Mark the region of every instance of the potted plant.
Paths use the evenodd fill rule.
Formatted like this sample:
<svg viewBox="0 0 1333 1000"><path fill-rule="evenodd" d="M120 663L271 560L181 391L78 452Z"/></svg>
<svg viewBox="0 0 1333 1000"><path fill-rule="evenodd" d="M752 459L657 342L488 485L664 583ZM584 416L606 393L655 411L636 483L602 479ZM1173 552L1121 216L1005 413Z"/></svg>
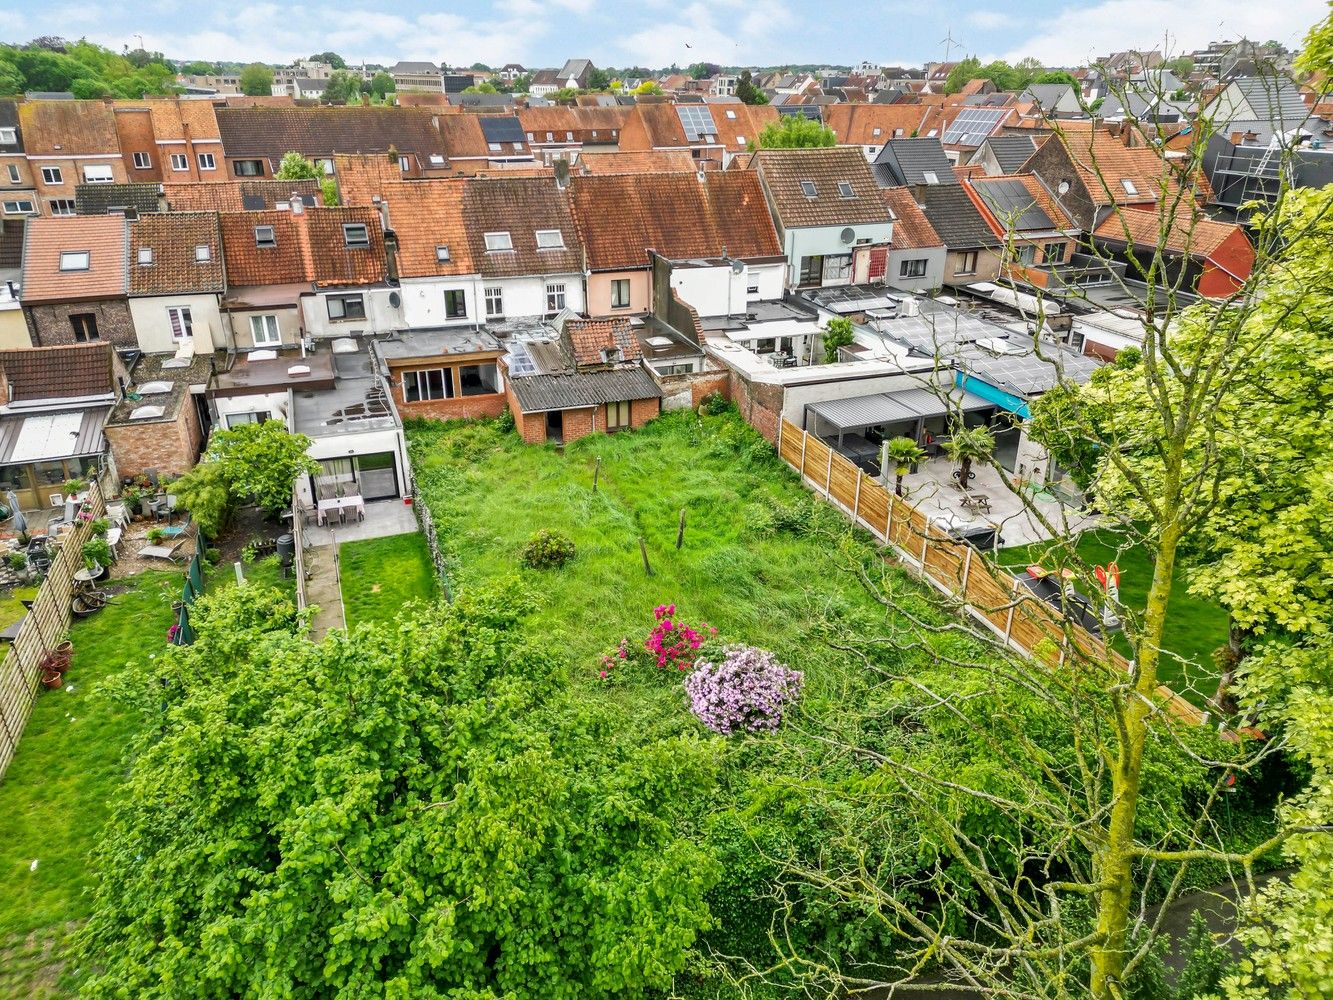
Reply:
<svg viewBox="0 0 1333 1000"><path fill-rule="evenodd" d="M95 537L106 537L110 527L110 521L106 518L97 518L91 522L91 526L92 532Z"/></svg>
<svg viewBox="0 0 1333 1000"><path fill-rule="evenodd" d="M66 480L63 486L64 493L68 496L75 496L82 493L88 489L88 482L84 479L75 477Z"/></svg>
<svg viewBox="0 0 1333 1000"><path fill-rule="evenodd" d="M17 573L22 574L26 573L28 568L28 561L26 551L11 551L6 556L6 561L10 569Z"/></svg>
<svg viewBox="0 0 1333 1000"><path fill-rule="evenodd" d="M63 679L61 673L53 669L43 669L42 682L45 687L52 689L57 689L61 687L63 683Z"/></svg>
<svg viewBox="0 0 1333 1000"><path fill-rule="evenodd" d="M158 545L166 538L165 528L159 526L155 526L147 530L146 539L150 545Z"/></svg>
<svg viewBox="0 0 1333 1000"><path fill-rule="evenodd" d="M110 566L113 556L110 546L105 538L95 537L84 543L81 553L85 566L95 578Z"/></svg>

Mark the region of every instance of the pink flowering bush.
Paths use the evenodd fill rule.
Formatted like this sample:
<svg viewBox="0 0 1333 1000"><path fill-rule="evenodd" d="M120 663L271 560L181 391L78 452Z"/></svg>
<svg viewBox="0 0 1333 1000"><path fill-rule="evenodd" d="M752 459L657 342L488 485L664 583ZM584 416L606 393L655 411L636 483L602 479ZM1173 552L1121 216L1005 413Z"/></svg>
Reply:
<svg viewBox="0 0 1333 1000"><path fill-rule="evenodd" d="M660 670L687 671L692 668L706 639L717 634L717 629L703 622L696 627L682 621L676 615L675 603L654 607L654 627L642 643L642 647L653 666ZM603 654L599 677L606 680L618 666L627 661L640 658L632 653L629 639L623 638L613 653Z"/></svg>
<svg viewBox="0 0 1333 1000"><path fill-rule="evenodd" d="M727 646L719 663L700 660L683 683L694 713L706 727L722 735L728 735L739 730L749 732L772 731L779 727L785 707L799 697L803 684L803 674L780 663L773 653L752 646Z"/></svg>

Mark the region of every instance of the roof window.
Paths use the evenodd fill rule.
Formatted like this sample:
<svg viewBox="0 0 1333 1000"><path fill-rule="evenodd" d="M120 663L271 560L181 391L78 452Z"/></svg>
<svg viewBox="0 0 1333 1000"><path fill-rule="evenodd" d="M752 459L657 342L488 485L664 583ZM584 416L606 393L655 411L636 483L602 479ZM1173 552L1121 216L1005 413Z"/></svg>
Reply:
<svg viewBox="0 0 1333 1000"><path fill-rule="evenodd" d="M257 247L276 247L277 244L274 226L268 225L254 227L255 242Z"/></svg>
<svg viewBox="0 0 1333 1000"><path fill-rule="evenodd" d="M143 405L135 408L130 415L130 419L135 420L161 418L164 414L164 407L157 405Z"/></svg>
<svg viewBox="0 0 1333 1000"><path fill-rule="evenodd" d="M874 127L872 130L872 137L879 137L881 134L881 129L878 127Z"/></svg>
<svg viewBox="0 0 1333 1000"><path fill-rule="evenodd" d="M64 272L75 271L86 271L90 269L90 251L79 251L61 252L59 260L59 270Z"/></svg>
<svg viewBox="0 0 1333 1000"><path fill-rule="evenodd" d="M211 261L211 247L207 244L194 246L194 258L197 263L205 263Z"/></svg>
<svg viewBox="0 0 1333 1000"><path fill-rule="evenodd" d="M171 392L174 384L168 381L148 381L137 386L135 391L139 396L165 394Z"/></svg>
<svg viewBox="0 0 1333 1000"><path fill-rule="evenodd" d="M486 250L491 252L504 251L509 251L513 249L511 234L507 231L502 232L490 232L484 234L484 238Z"/></svg>
<svg viewBox="0 0 1333 1000"><path fill-rule="evenodd" d="M925 170L921 173L926 184L931 185L935 185L939 184L938 174L934 171Z"/></svg>
<svg viewBox="0 0 1333 1000"><path fill-rule="evenodd" d="M349 248L364 248L370 246L368 227L364 224L343 224L342 228L345 246Z"/></svg>
<svg viewBox="0 0 1333 1000"><path fill-rule="evenodd" d="M1127 178L1122 178L1120 182L1126 193L1132 196L1139 193L1137 188L1133 181Z"/></svg>
<svg viewBox="0 0 1333 1000"><path fill-rule="evenodd" d="M806 197L812 199L818 196L817 188L814 182L809 180L802 180L800 183L801 190Z"/></svg>
<svg viewBox="0 0 1333 1000"><path fill-rule="evenodd" d="M154 262L154 249L146 247L138 250L137 258L139 266L151 266Z"/></svg>
<svg viewBox="0 0 1333 1000"><path fill-rule="evenodd" d="M435 249L437 262L446 262L450 261L450 251L448 245L437 245Z"/></svg>
<svg viewBox="0 0 1333 1000"><path fill-rule="evenodd" d="M540 230L535 233L538 249L563 249L565 245L562 232L559 230Z"/></svg>
<svg viewBox="0 0 1333 1000"><path fill-rule="evenodd" d="M855 197L854 191L850 182L844 180L838 182L838 187L841 198L848 199Z"/></svg>

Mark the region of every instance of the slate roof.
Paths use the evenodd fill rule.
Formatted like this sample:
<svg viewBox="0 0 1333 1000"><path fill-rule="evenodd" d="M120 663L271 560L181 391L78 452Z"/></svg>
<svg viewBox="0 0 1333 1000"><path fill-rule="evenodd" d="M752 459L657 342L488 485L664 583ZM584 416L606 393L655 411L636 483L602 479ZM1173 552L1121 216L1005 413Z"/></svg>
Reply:
<svg viewBox="0 0 1333 1000"><path fill-rule="evenodd" d="M119 155L120 148L112 109L102 102L77 100L59 101L26 101L19 108L25 152L30 155L63 155L70 156L114 153Z"/></svg>
<svg viewBox="0 0 1333 1000"><path fill-rule="evenodd" d="M753 157L751 167L760 174L774 210L784 228L789 228L865 224L888 221L873 175L861 151L850 146L804 149L762 149ZM815 194L812 198L803 191L803 181L815 184ZM852 197L844 197L839 189L842 182L851 184Z"/></svg>
<svg viewBox="0 0 1333 1000"><path fill-rule="evenodd" d="M78 184L75 188L77 214L83 215L104 215L113 209L133 209L137 214L161 211L161 185L155 182L132 182L120 184Z"/></svg>
<svg viewBox="0 0 1333 1000"><path fill-rule="evenodd" d="M720 256L724 248L733 258L750 259L781 256L782 250L757 176L749 171L706 172L701 181L694 173L624 174L572 178L569 188L573 213L585 248L589 270L618 270L647 267L649 248L671 259Z"/></svg>
<svg viewBox="0 0 1333 1000"><path fill-rule="evenodd" d="M218 108L215 113L222 142L228 157L263 157L276 164L287 151L296 151L305 156L327 157L336 152L387 153L391 146L403 154L445 153L437 121L463 116L434 115L427 109L387 107L262 107Z"/></svg>
<svg viewBox="0 0 1333 1000"><path fill-rule="evenodd" d="M1071 85L1065 83L1043 84L1029 84L1023 93L1025 97L1029 97L1046 112L1052 111L1062 98L1074 91Z"/></svg>
<svg viewBox="0 0 1333 1000"><path fill-rule="evenodd" d="M662 395L660 388L642 367L635 366L617 369L569 374L546 374L512 377L507 381L523 412L527 413L595 406L618 401L658 398Z"/></svg>
<svg viewBox="0 0 1333 1000"><path fill-rule="evenodd" d="M127 291L127 220L119 215L69 216L28 219L26 229L21 299L25 303L98 299L124 296ZM63 273L59 268L61 253L69 251L89 251L89 270Z"/></svg>
<svg viewBox="0 0 1333 1000"><path fill-rule="evenodd" d="M1003 174L1016 173L1036 151L1036 143L1032 137L1024 134L1005 134L988 137L983 144L991 150Z"/></svg>
<svg viewBox="0 0 1333 1000"><path fill-rule="evenodd" d="M0 351L0 367L9 385L11 401L22 401L103 395L114 390L113 347L106 343L90 343L64 346L16 349Z"/></svg>
<svg viewBox="0 0 1333 1000"><path fill-rule="evenodd" d="M932 227L950 250L995 247L999 246L1000 242L960 184L948 184L920 188L925 203L924 212Z"/></svg>
<svg viewBox="0 0 1333 1000"><path fill-rule="evenodd" d="M559 188L551 178L537 177L471 178L464 183L463 219L479 274L492 277L581 272L583 268L582 249L566 191ZM536 234L537 230L559 230L563 237L564 249L538 249ZM485 244L485 233L509 231L513 250L487 251Z"/></svg>
<svg viewBox="0 0 1333 1000"><path fill-rule="evenodd" d="M885 187L926 184L925 172L933 170L939 184L950 185L958 183L939 138L905 138L887 141L874 161L874 175L877 183Z"/></svg>
<svg viewBox="0 0 1333 1000"><path fill-rule="evenodd" d="M881 189L881 196L895 217L893 228L892 248L897 249L926 249L944 246L944 242L936 232L917 203L911 191L907 187Z"/></svg>
<svg viewBox="0 0 1333 1000"><path fill-rule="evenodd" d="M221 293L225 288L220 225L216 213L168 213L143 215L129 224L129 291L131 296L174 294ZM196 247L209 247L208 261L197 261ZM140 263L139 254L144 249L152 250L152 261L147 264Z"/></svg>

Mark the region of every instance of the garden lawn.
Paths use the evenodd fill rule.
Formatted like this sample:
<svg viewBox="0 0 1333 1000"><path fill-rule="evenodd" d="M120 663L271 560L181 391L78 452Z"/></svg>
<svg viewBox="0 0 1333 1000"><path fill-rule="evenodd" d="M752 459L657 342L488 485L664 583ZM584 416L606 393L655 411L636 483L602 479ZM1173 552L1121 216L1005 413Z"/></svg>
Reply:
<svg viewBox="0 0 1333 1000"><path fill-rule="evenodd" d="M1226 611L1210 601L1192 596L1187 589L1186 570L1178 567L1172 588L1163 640L1164 650L1170 654L1161 658L1159 675L1163 682L1199 706L1215 692L1217 674L1211 656L1213 650L1227 642L1228 622ZM1136 546L1121 549L1126 540L1119 533L1106 529L1086 531L1077 540L1076 549L1078 556L1090 565L1104 565L1114 559L1120 570L1120 599L1128 607L1144 608L1153 570L1153 561L1145 550ZM1031 563L1041 563L1046 552L1053 544L1048 542L1000 551L1001 563L1017 570ZM1129 654L1128 644L1121 638L1116 642L1120 651ZM1045 559L1047 567L1055 566L1053 560Z"/></svg>
<svg viewBox="0 0 1333 1000"><path fill-rule="evenodd" d="M139 718L111 706L97 691L97 684L122 668L128 658L163 647L172 617L170 604L180 596L181 578L177 571L153 572L110 582L111 587L130 586L99 614L73 623L70 633L74 651L65 689L40 691L16 755L0 784L0 997L56 995L63 940L75 922L88 915L90 899L84 892L91 885L88 857L114 801L122 775L121 754L139 724Z"/></svg>
<svg viewBox="0 0 1333 1000"><path fill-rule="evenodd" d="M346 543L339 547L340 579L348 628L362 623L390 621L409 602L417 599L434 600L437 595L435 571L423 534L412 533Z"/></svg>

